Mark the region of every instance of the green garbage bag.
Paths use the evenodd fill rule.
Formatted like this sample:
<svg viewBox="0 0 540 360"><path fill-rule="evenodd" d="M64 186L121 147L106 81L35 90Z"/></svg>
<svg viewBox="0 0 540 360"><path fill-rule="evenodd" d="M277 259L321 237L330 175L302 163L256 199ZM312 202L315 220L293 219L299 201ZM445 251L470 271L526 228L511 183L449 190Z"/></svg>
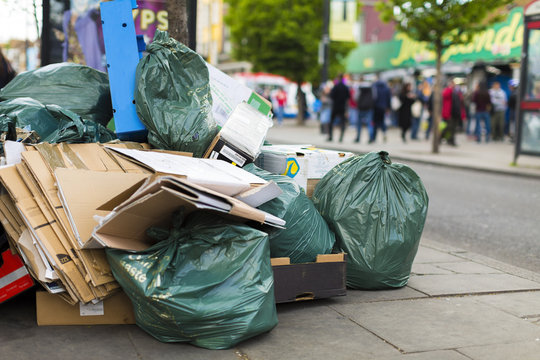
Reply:
<svg viewBox="0 0 540 360"><path fill-rule="evenodd" d="M324 220L304 192L294 180L286 176L273 174L257 167L253 164L247 164L243 169L256 175L268 181L273 181L282 189L282 195L263 204L258 208L286 221L286 229L268 228L264 230L268 233L270 241L270 251L272 257L289 257L292 263L312 262L316 260L317 255L331 253L335 242L335 237Z"/></svg>
<svg viewBox="0 0 540 360"><path fill-rule="evenodd" d="M209 212L193 212L185 220L181 211L174 215L173 228L169 231L161 229L151 229L147 232L150 237L161 241L146 250L133 253L114 249L107 249L106 253L114 276L133 303L137 325L160 341L167 342L188 342L194 345L210 349L227 349L242 341L272 329L277 323L272 272L267 235L259 230L227 220Z"/></svg>
<svg viewBox="0 0 540 360"><path fill-rule="evenodd" d="M428 203L428 196L420 178L412 169L405 165L392 163L387 152L372 152L362 156L355 156L338 165L323 177L316 187L312 198L315 205L336 235L336 246L347 254L347 286L356 289L377 289L403 287L407 284L427 215Z"/></svg>
<svg viewBox="0 0 540 360"><path fill-rule="evenodd" d="M157 30L153 41L147 48L148 55L143 58L137 65L135 98L138 117L148 130L148 141L152 146L161 149L192 152L195 157L202 157L219 130L211 114L212 100L210 90L208 69L205 62L198 54L169 36L167 32Z"/></svg>
<svg viewBox="0 0 540 360"><path fill-rule="evenodd" d="M86 66L73 63L58 63L45 66L41 68L19 74L7 85L0 92L0 100L8 100L23 97L30 97L46 105L54 104L77 114L86 120L90 120L106 126L112 118L112 105L108 78L107 74Z"/></svg>
<svg viewBox="0 0 540 360"><path fill-rule="evenodd" d="M27 98L19 98L0 102L0 132L7 133L6 140L10 140L17 141L16 134L16 128L25 129L29 131L35 131L43 142L56 143L62 142L75 143L106 142L116 139L116 135L105 127L98 123L89 120L85 120L73 112L56 105L44 105L35 99Z"/></svg>

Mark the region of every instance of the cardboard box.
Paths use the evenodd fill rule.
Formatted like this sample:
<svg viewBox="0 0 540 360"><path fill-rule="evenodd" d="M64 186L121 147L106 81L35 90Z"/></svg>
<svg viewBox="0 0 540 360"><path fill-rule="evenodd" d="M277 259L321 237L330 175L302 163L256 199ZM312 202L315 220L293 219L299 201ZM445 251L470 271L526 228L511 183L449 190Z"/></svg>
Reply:
<svg viewBox="0 0 540 360"><path fill-rule="evenodd" d="M230 163L236 166L242 167L250 163L254 162L255 158L251 156L245 152L241 150L234 145L221 138L219 132L214 139L205 153L204 158L216 159L225 161Z"/></svg>
<svg viewBox="0 0 540 360"><path fill-rule="evenodd" d="M108 298L95 304L90 303L85 305L80 303L74 305L70 305L59 296L42 291L36 291L36 307L37 323L39 326L50 325L100 325L123 324L135 324L135 320L132 303L124 292L120 291Z"/></svg>
<svg viewBox="0 0 540 360"><path fill-rule="evenodd" d="M0 270L0 303L1 303L18 294L30 288L34 285L33 281L25 267L20 257L9 249L8 249L1 253Z"/></svg>
<svg viewBox="0 0 540 360"><path fill-rule="evenodd" d="M345 152L316 148L309 145L264 145L262 149L261 153L255 162L256 165L272 173L286 175L293 179L308 193L308 180L319 180L335 166L355 155L350 152ZM312 182L312 187L315 188Z"/></svg>
<svg viewBox="0 0 540 360"><path fill-rule="evenodd" d="M253 208L239 200L199 186L184 179L171 176L156 176L155 180L152 178L123 203L116 202L114 198L99 209L114 208L112 212L103 219L93 232L93 239L85 244L87 248L108 247L126 250L141 251L151 246L153 242L146 234L146 230L151 226L168 227L175 211L182 207L187 214L192 211L199 210L215 211L242 220L248 220L280 227L285 226L285 221L258 209ZM119 194L118 199L125 199L125 194Z"/></svg>
<svg viewBox="0 0 540 360"><path fill-rule="evenodd" d="M190 182L220 193L237 198L243 201L249 199L247 203L252 207L256 207L280 195L282 191L273 181L269 182L257 176L224 161L212 159L203 159L180 156L168 153L127 149L111 149L109 149L132 161L153 171L158 174L169 174L184 178ZM250 196L245 196L247 191Z"/></svg>
<svg viewBox="0 0 540 360"><path fill-rule="evenodd" d="M311 263L291 264L289 258L271 258L274 275L274 290L276 303L282 303L326 298L330 297L346 295L346 257L344 253L336 254L318 255L316 262Z"/></svg>

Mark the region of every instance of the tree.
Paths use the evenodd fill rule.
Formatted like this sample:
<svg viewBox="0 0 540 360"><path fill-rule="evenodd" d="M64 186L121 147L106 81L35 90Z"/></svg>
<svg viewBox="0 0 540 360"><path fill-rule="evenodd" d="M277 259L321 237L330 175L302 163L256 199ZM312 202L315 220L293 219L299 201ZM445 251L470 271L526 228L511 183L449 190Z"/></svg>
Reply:
<svg viewBox="0 0 540 360"><path fill-rule="evenodd" d="M187 0L167 0L166 5L168 16L168 32L171 37L187 46L189 41L188 36L188 29L187 6Z"/></svg>
<svg viewBox="0 0 540 360"><path fill-rule="evenodd" d="M427 42L429 47L436 52L436 76L434 88L433 129L433 136L432 153L439 153L439 124L441 120L442 89L441 59L443 51L451 45L469 42L473 36L491 24L501 20L501 14L497 15L494 11L504 5L512 3L514 0L389 0L377 2L376 8L379 12L383 21L395 21L397 29L406 34L413 40Z"/></svg>
<svg viewBox="0 0 540 360"><path fill-rule="evenodd" d="M233 57L240 60L246 60L252 63L254 71L263 71L285 76L298 84L298 99L303 99L300 85L305 81L320 82L320 66L318 62L318 49L322 34L322 26L323 0L225 0L229 5L228 13L225 20L230 29L233 48ZM305 104L299 101L298 122L303 124Z"/></svg>

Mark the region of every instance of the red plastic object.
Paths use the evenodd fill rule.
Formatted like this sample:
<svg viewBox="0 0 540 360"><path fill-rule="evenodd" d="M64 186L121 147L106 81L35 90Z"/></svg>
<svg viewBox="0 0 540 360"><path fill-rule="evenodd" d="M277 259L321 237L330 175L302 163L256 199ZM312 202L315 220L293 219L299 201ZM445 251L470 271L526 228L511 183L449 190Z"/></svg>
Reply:
<svg viewBox="0 0 540 360"><path fill-rule="evenodd" d="M20 257L16 254L14 254L8 249L1 254L3 260L3 264L0 268L0 303L1 303L18 294L32 287L34 283L23 263Z"/></svg>

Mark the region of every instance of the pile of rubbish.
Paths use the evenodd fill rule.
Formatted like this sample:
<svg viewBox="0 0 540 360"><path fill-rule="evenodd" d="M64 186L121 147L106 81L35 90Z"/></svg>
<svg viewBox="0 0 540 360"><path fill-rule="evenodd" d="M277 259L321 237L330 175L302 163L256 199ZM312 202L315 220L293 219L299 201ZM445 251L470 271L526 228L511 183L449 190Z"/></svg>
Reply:
<svg viewBox="0 0 540 360"><path fill-rule="evenodd" d="M119 141L108 127L114 114L107 74L76 64L57 64L21 74L0 91L0 125L3 165L0 169L0 218L7 241L4 266L0 266L0 277L18 271L25 286L0 288L0 303L32 285L32 279L49 293L38 292L38 316L47 311L48 295L72 305L91 306L103 303L106 309L121 291L127 295L126 306L132 306L136 324L162 342L188 342L208 349L225 349L277 326L276 302L298 300L306 273L318 271L319 259L337 254L344 269L327 275L343 282L341 296L347 287L358 289L400 288L407 283L427 214L428 197L419 177L406 165L394 164L385 152L361 155L296 145L262 145L272 122L271 104L206 63L200 56L159 30L137 68L134 102L139 119L148 131L146 142ZM245 96L226 97L218 84L227 84ZM275 268L291 266L288 275L280 278ZM306 266L298 278L293 277L297 265Z"/></svg>

